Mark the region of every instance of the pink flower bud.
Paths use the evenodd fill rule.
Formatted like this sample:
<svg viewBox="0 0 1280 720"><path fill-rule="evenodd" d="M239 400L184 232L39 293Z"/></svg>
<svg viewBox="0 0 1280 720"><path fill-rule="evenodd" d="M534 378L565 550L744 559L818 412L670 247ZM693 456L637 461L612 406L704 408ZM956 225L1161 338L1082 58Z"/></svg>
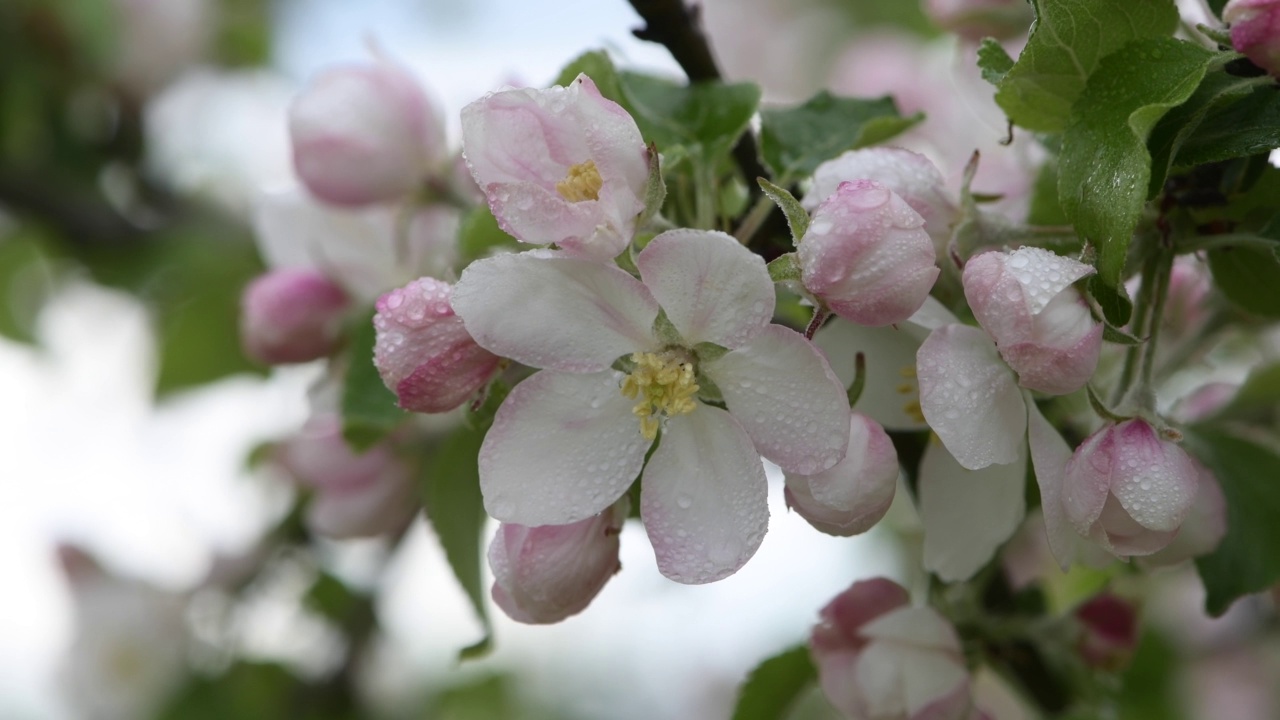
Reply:
<svg viewBox="0 0 1280 720"><path fill-rule="evenodd" d="M381 297L376 304L374 361L387 387L395 393L402 408L416 412L439 413L458 407L487 383L497 370L502 359L477 345L450 304L453 286L432 278L420 278Z"/></svg>
<svg viewBox="0 0 1280 720"><path fill-rule="evenodd" d="M619 535L628 513L629 502L625 496L599 514L573 524L530 527L511 523L502 523L489 548L488 559L495 578L491 593L496 604L514 620L532 624L556 623L585 609L612 576L619 570Z"/></svg>
<svg viewBox="0 0 1280 720"><path fill-rule="evenodd" d="M411 193L443 155L443 128L422 88L408 71L390 62L381 61L374 63L333 67L314 79L289 108L289 124L296 173L314 196L333 205L354 206L395 200Z"/></svg>
<svg viewBox="0 0 1280 720"><path fill-rule="evenodd" d="M1122 557L1151 554L1170 544L1187 517L1197 493L1199 474L1191 458L1174 443L1161 439L1147 421L1137 418L1117 424L1109 424L1085 440L1075 451L1066 467L1061 498L1066 517L1078 533L1097 542L1110 552Z"/></svg>
<svg viewBox="0 0 1280 720"><path fill-rule="evenodd" d="M1225 536L1227 528L1227 512L1226 499L1216 478L1209 469L1195 459L1190 458L1197 471L1198 480L1196 497L1189 513L1173 541L1157 552L1143 558L1144 564L1156 566L1174 565L1213 552Z"/></svg>
<svg viewBox="0 0 1280 720"><path fill-rule="evenodd" d="M321 414L310 419L299 433L278 445L274 461L299 484L313 491L314 495L307 508L306 523L314 533L334 538L371 537L403 527L416 508L411 468L397 456L394 446L386 441L357 455L342 438L340 417Z"/></svg>
<svg viewBox="0 0 1280 720"><path fill-rule="evenodd" d="M1085 662L1091 666L1115 671L1121 669L1128 662L1138 642L1138 619L1137 610L1132 602L1108 593L1102 593L1077 607L1074 614L1082 629L1078 649Z"/></svg>
<svg viewBox="0 0 1280 720"><path fill-rule="evenodd" d="M923 227L924 219L891 190L870 179L840 183L837 192L819 205L797 251L802 270L802 285L842 317L862 325L880 326L903 322L921 307L939 273L934 248Z"/></svg>
<svg viewBox="0 0 1280 720"><path fill-rule="evenodd" d="M968 674L959 642L952 625L930 608L910 608L905 589L885 578L857 582L821 610L821 623L812 630L811 651L824 693L836 708L848 717L915 720L973 717Z"/></svg>
<svg viewBox="0 0 1280 720"><path fill-rule="evenodd" d="M1280 76L1280 0L1232 0L1223 8L1222 19L1230 24L1232 44L1236 50L1244 54L1256 65L1272 75Z"/></svg>
<svg viewBox="0 0 1280 720"><path fill-rule="evenodd" d="M501 228L523 242L544 245L554 243L569 253L599 260L615 258L633 239L636 219L644 208L644 193L648 177L648 154L636 123L621 106L603 97L589 77L580 74L568 87L508 89L490 94L466 106L462 112L463 152L477 184L481 187Z"/></svg>
<svg viewBox="0 0 1280 720"><path fill-rule="evenodd" d="M821 532L836 536L851 536L867 531L885 515L894 497L899 470L896 452L891 440L880 425L863 415L854 412L851 416L850 439L846 457L831 468L815 475L786 473L785 499L788 505Z"/></svg>
<svg viewBox="0 0 1280 720"><path fill-rule="evenodd" d="M1056 395L1066 394L1082 388L1096 369L1102 343L1102 326L1094 320L1078 292L1070 287L1072 283L1094 272L1092 267L1039 248L1026 247L1010 252L991 251L971 258L966 265L963 277L966 298L977 320L995 341L1001 356L1018 373L1020 386Z"/></svg>
<svg viewBox="0 0 1280 720"><path fill-rule="evenodd" d="M258 362L271 365L304 362L327 356L335 350L341 337L342 321L350 301L341 288L323 274L306 269L282 269L269 272L253 280L246 288L242 296L241 339L245 354Z"/></svg>
<svg viewBox="0 0 1280 720"><path fill-rule="evenodd" d="M940 251L946 247L950 239L951 227L959 218L959 210L947 195L944 178L936 166L924 155L898 147L874 147L847 152L818 166L814 173L812 186L802 201L803 206L812 212L825 200L835 194L841 183L863 179L875 181L899 196L925 220L924 228L932 239L936 249Z"/></svg>
<svg viewBox="0 0 1280 720"><path fill-rule="evenodd" d="M931 20L940 27L955 33L968 40L977 41L987 36L1007 37L1027 30L1032 20L1031 8L1022 0L926 0L924 9Z"/></svg>

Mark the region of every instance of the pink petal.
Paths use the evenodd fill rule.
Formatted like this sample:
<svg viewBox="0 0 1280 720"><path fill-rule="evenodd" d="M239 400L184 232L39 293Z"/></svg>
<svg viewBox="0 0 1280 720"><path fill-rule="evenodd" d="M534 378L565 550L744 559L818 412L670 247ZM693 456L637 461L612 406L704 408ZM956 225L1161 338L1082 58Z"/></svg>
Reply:
<svg viewBox="0 0 1280 720"><path fill-rule="evenodd" d="M789 473L785 475L787 504L821 532L838 536L850 536L866 531L881 519L888 510L895 493L899 471L896 451L889 437L879 425L865 416L853 412L851 416L849 448L844 459L828 470L812 475Z"/></svg>
<svg viewBox="0 0 1280 720"><path fill-rule="evenodd" d="M517 385L500 407L479 454L480 482L487 512L496 519L530 526L573 523L595 515L620 497L639 474L650 443L641 436L639 422L631 412L632 401L619 392L620 373L611 370L582 376L543 370Z"/></svg>
<svg viewBox="0 0 1280 720"><path fill-rule="evenodd" d="M1145 529L1160 531L1173 531L1178 529L1190 511L1198 489L1199 473L1191 458L1175 443L1161 439L1150 425L1143 420L1135 419L1116 425L1113 431L1115 446L1111 491L1129 515Z"/></svg>
<svg viewBox="0 0 1280 720"><path fill-rule="evenodd" d="M650 332L659 308L647 289L638 281L620 269L585 260L525 253L501 255L471 263L454 289L453 306L478 344L490 351L531 366L570 372L596 372L609 367L617 358L631 352L649 350L655 343Z"/></svg>
<svg viewBox="0 0 1280 720"><path fill-rule="evenodd" d="M934 330L921 346L917 355L917 373L920 389L920 402L924 416L960 465L973 471L994 464L1012 463L1018 458L1025 443L1026 409L1012 372L999 356L990 338L981 329L958 325L950 325Z"/></svg>
<svg viewBox="0 0 1280 720"><path fill-rule="evenodd" d="M722 232L681 229L664 232L656 237L641 251L636 260L642 279L688 345L709 342L733 349L750 340L770 322L775 306L774 288L761 257L747 250L734 238Z"/></svg>
<svg viewBox="0 0 1280 720"><path fill-rule="evenodd" d="M522 242L534 244L558 244L575 255L604 262L616 257L630 240L615 233L597 238L597 231L601 226L597 201L568 202L551 190L529 183L490 183L484 189L495 218L502 229Z"/></svg>
<svg viewBox="0 0 1280 720"><path fill-rule="evenodd" d="M924 649L930 649L953 653L961 653L961 647L958 636L950 622L930 608L906 606L895 609L869 621L859 632L863 637L872 640L890 640Z"/></svg>
<svg viewBox="0 0 1280 720"><path fill-rule="evenodd" d="M659 571L676 582L695 584L713 582L733 574L749 560L762 542L768 523L767 484L762 463L748 435L728 413L712 406L699 406L693 413L669 419L658 448L648 462L642 481L641 515L656 555Z"/></svg>
<svg viewBox="0 0 1280 720"><path fill-rule="evenodd" d="M1212 552L1220 543L1226 532L1227 514L1226 499L1217 480L1207 468L1192 458L1199 474L1198 493L1191 510L1175 539L1162 550L1145 558L1147 563L1158 565L1171 565Z"/></svg>
<svg viewBox="0 0 1280 720"><path fill-rule="evenodd" d="M770 325L752 340L715 361L705 363L703 370L720 389L728 409L751 437L758 452L787 471L805 474L814 474L832 467L844 457L849 440L849 411L845 391L818 350L798 332L776 325Z"/></svg>

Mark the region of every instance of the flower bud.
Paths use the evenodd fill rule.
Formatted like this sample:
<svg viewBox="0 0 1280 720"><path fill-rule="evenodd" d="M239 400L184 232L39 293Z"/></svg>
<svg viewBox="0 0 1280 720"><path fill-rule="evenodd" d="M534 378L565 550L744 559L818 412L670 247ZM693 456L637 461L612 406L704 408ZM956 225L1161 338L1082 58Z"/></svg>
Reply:
<svg viewBox="0 0 1280 720"><path fill-rule="evenodd" d="M1031 9L1024 0L926 0L924 9L929 18L940 27L955 33L968 40L977 41L988 36L1000 38L1008 37L1027 30L1032 20Z"/></svg>
<svg viewBox="0 0 1280 720"><path fill-rule="evenodd" d="M490 94L462 109L463 152L477 184L481 187L501 228L523 242L543 245L555 243L568 253L599 260L615 258L632 240L637 216L644 210L644 195L649 173L648 153L636 123L622 107L602 96L590 78L581 74L568 87L510 89Z"/></svg>
<svg viewBox="0 0 1280 720"><path fill-rule="evenodd" d="M531 527L512 523L502 523L489 548L488 559L495 578L491 593L496 604L513 619L523 623L544 624L556 623L585 609L619 568L619 535L628 513L629 501L624 497L597 515L572 524Z"/></svg>
<svg viewBox="0 0 1280 720"><path fill-rule="evenodd" d="M282 269L269 272L253 280L246 288L242 296L241 339L245 354L256 361L269 365L304 362L327 356L335 350L341 338L342 321L349 304L347 294L329 278L318 272L302 269Z"/></svg>
<svg viewBox="0 0 1280 720"><path fill-rule="evenodd" d="M1096 368L1101 349L1102 326L1094 320L1079 293L1070 287L1072 283L1094 272L1091 267L1039 248L1025 247L1012 252L991 251L971 258L966 264L963 277L965 295L977 320L995 341L1001 356L1018 374L1020 386L1055 395L1067 394L1083 387Z"/></svg>
<svg viewBox="0 0 1280 720"><path fill-rule="evenodd" d="M1170 543L1187 517L1197 493L1199 474L1191 458L1178 446L1161 438L1145 419L1137 418L1117 424L1109 424L1085 440L1075 451L1066 467L1061 498L1066 517L1078 533L1097 542L1110 552L1122 557L1152 554Z"/></svg>
<svg viewBox="0 0 1280 720"><path fill-rule="evenodd" d="M1221 18L1230 25L1232 44L1237 51L1245 55L1256 65L1274 76L1280 76L1280 0L1231 0L1223 9Z"/></svg>
<svg viewBox="0 0 1280 720"><path fill-rule="evenodd" d="M416 509L411 469L397 455L391 442L383 442L359 454L352 450L342 436L340 419L333 415L321 415L310 418L299 433L278 446L274 461L300 485L313 491L314 495L307 508L306 523L316 534L339 539L374 536L401 528Z"/></svg>
<svg viewBox="0 0 1280 720"><path fill-rule="evenodd" d="M851 536L867 531L886 514L894 496L899 471L896 452L891 440L880 425L864 415L852 412L849 445L845 458L831 468L815 475L786 473L785 497L788 507L794 510L819 531L834 536Z"/></svg>
<svg viewBox="0 0 1280 720"><path fill-rule="evenodd" d="M293 149L295 171L314 196L325 202L346 207L395 200L412 193L444 152L443 128L423 90L411 74L393 63L381 61L374 63L334 67L318 75L289 108L289 128Z"/></svg>
<svg viewBox="0 0 1280 720"><path fill-rule="evenodd" d="M1190 459L1196 469L1198 479L1196 496L1190 511L1173 541L1157 552L1142 558L1145 565L1154 566L1174 565L1213 552L1225 536L1227 528L1227 509L1225 497L1217 480L1210 470L1194 458Z"/></svg>
<svg viewBox="0 0 1280 720"><path fill-rule="evenodd" d="M811 651L823 691L834 706L847 717L883 719L924 720L928 718L965 718L973 715L969 690L969 678L958 638L951 624L931 609L909 607L906 590L887 579L879 578L855 583L820 611L821 623L812 630Z"/></svg>
<svg viewBox="0 0 1280 720"><path fill-rule="evenodd" d="M1081 627L1078 649L1085 662L1091 666L1116 671L1126 665L1138 643L1138 621L1137 610L1132 602L1108 593L1102 593L1077 607L1074 614Z"/></svg>
<svg viewBox="0 0 1280 720"><path fill-rule="evenodd" d="M415 412L438 413L455 409L486 384L497 370L502 359L477 345L451 307L453 286L432 278L421 278L383 296L376 302L374 362L387 387L396 394L400 407Z"/></svg>
<svg viewBox="0 0 1280 720"><path fill-rule="evenodd" d="M214 5L208 0L112 0L115 24L118 31L110 64L111 76L127 91L138 98L144 98L158 91L202 59L209 47L212 34L210 28L217 25Z"/></svg>
<svg viewBox="0 0 1280 720"><path fill-rule="evenodd" d="M802 285L842 317L862 325L881 326L905 321L921 307L939 273L934 248L923 227L924 219L900 197L884 186L872 180L858 180L840 184L835 193L819 205L797 251L802 270Z"/></svg>

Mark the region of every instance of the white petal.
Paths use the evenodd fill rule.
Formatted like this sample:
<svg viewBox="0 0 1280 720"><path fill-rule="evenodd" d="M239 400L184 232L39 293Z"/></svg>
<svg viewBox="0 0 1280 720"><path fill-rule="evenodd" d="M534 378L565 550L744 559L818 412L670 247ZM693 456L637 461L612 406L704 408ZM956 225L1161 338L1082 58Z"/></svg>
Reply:
<svg viewBox="0 0 1280 720"><path fill-rule="evenodd" d="M573 523L596 514L619 498L639 474L650 442L641 435L638 421L631 411L633 401L623 396L618 388L622 374L612 371L583 375L545 371L536 373L515 387L499 409L481 448L479 458L480 482L487 512L498 520L532 526Z"/></svg>
<svg viewBox="0 0 1280 720"><path fill-rule="evenodd" d="M496 354L509 357L530 366L570 372L596 372L609 367L618 357L639 350L650 350L655 343L650 332L658 311L657 303L641 283L620 269L581 259L526 253L497 256L471 263L454 289L453 306L478 344Z"/></svg>
<svg viewBox="0 0 1280 720"><path fill-rule="evenodd" d="M763 538L768 525L767 488L763 465L748 435L728 413L712 406L699 406L692 414L670 418L642 479L641 514L662 574L680 583L697 584L712 582L733 574L752 557Z"/></svg>
<svg viewBox="0 0 1280 720"><path fill-rule="evenodd" d="M1072 453L1066 442L1044 417L1028 394L1025 399L1028 410L1028 434L1031 458L1040 492L1045 527L1050 549L1061 568L1066 571L1078 556L1078 550L1084 540L1071 526L1067 519L1061 498L1062 486L1066 468Z"/></svg>
<svg viewBox="0 0 1280 720"><path fill-rule="evenodd" d="M962 466L974 470L994 464L1008 464L1018 458L1020 450L1025 445L1026 409L1014 375L1000 357L992 340L981 329L960 325L949 325L934 330L921 346L917 354L917 374L920 387L921 409L929 424Z"/></svg>
<svg viewBox="0 0 1280 720"><path fill-rule="evenodd" d="M729 348L736 348L756 335L770 322L775 306L775 291L762 258L746 249L734 238L722 232L681 229L664 232L653 239L637 257L636 263L643 280L687 343L711 342Z"/></svg>
<svg viewBox="0 0 1280 720"><path fill-rule="evenodd" d="M720 389L729 410L752 438L758 452L787 471L813 475L832 467L844 457L849 440L850 413L844 389L818 350L799 333L779 325L771 325L749 342L717 360L705 364L703 370Z"/></svg>
<svg viewBox="0 0 1280 720"><path fill-rule="evenodd" d="M926 607L911 607L907 606L895 609L871 620L858 631L859 635L867 638L893 640L918 647L960 653L961 647L953 625L935 611Z"/></svg>
<svg viewBox="0 0 1280 720"><path fill-rule="evenodd" d="M1025 443L1012 463L992 466L977 471L964 469L940 444L930 442L922 460L919 472L919 498L924 529L924 567L947 582L967 580L993 557L997 549L1015 532L1025 513L1024 487L1026 466Z"/></svg>
<svg viewBox="0 0 1280 720"><path fill-rule="evenodd" d="M878 421L886 430L920 430L928 427L919 411L919 390L915 373L916 353L924 336L923 332L918 335L911 326L869 328L836 317L814 335L814 342L825 354L838 379L846 388L854 381L856 353L861 352L865 355L865 385L854 409Z"/></svg>

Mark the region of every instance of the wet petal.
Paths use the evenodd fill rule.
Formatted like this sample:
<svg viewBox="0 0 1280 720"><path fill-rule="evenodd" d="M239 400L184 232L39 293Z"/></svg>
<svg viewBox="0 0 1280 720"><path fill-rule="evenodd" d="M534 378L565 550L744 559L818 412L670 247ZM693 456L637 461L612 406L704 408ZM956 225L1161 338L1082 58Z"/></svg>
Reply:
<svg viewBox="0 0 1280 720"><path fill-rule="evenodd" d="M1057 431L1048 422L1028 395L1026 402L1028 409L1028 431L1030 452L1040 493L1046 533L1051 553L1065 572L1077 558L1083 538L1073 530L1066 516L1062 501L1062 489L1066 467L1071 457L1071 449Z"/></svg>
<svg viewBox="0 0 1280 720"><path fill-rule="evenodd" d="M619 269L586 260L526 253L501 255L471 263L454 289L453 307L479 345L499 355L509 357L530 366L570 372L596 372L609 367L618 357L639 350L649 350L654 343L650 330L658 312L657 303L641 283Z"/></svg>
<svg viewBox="0 0 1280 720"><path fill-rule="evenodd" d="M730 348L738 347L759 333L769 322L775 308L775 292L763 260L726 233L686 229L667 231L654 238L637 257L636 262L644 282L687 343L691 345L706 341Z"/></svg>
<svg viewBox="0 0 1280 720"><path fill-rule="evenodd" d="M487 512L498 520L531 526L572 523L591 517L618 499L639 474L650 442L644 439L631 409L633 403L618 391L622 374L612 371L581 375L545 371L536 373L515 387L499 409L481 448L479 458L480 482Z"/></svg>
<svg viewBox="0 0 1280 720"><path fill-rule="evenodd" d="M641 514L662 574L675 581L692 584L713 582L733 574L752 557L764 537L768 521L767 484L762 463L748 435L727 412L710 406L701 406L692 413L670 419L657 448L646 467L642 481Z"/></svg>
<svg viewBox="0 0 1280 720"><path fill-rule="evenodd" d="M729 410L751 437L759 453L789 472L814 474L830 468L843 458L849 441L849 412L845 391L819 351L798 332L776 325L770 325L750 342L714 361L705 364L703 370L720 389Z"/></svg>

